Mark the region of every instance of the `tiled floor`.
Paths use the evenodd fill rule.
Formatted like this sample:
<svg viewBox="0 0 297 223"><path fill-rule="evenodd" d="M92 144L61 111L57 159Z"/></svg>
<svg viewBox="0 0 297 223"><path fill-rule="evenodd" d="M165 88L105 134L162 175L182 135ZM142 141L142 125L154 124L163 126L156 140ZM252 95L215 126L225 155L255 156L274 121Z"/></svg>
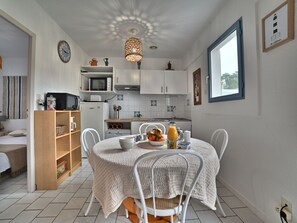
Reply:
<svg viewBox="0 0 297 223"><path fill-rule="evenodd" d="M0 185L0 223L12 222L13 223L25 223L29 222L38 223L66 223L70 222L81 223L128 223L131 222L124 217L124 209L120 208L116 213L112 214L106 219L103 216L99 203L94 203L89 213L88 217L84 217L85 211L89 203L91 193L92 181L91 169L86 160L83 160L82 168L80 168L60 186L58 190L42 191L38 191L31 193L26 193L26 174L7 180ZM218 193L221 199L223 207L227 215L224 219L219 211L211 211L197 200L192 199L191 204L188 208L187 217L187 223L258 223L263 222L256 216L237 198L227 189L223 185L218 182L217 185L218 189Z"/></svg>

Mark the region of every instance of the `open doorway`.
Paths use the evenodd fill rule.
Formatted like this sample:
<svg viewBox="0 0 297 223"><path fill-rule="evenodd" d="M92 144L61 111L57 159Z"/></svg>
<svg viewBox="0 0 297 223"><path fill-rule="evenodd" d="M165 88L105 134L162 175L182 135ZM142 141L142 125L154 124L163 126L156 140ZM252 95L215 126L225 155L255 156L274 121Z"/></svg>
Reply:
<svg viewBox="0 0 297 223"><path fill-rule="evenodd" d="M0 10L0 54L2 61L2 68L0 71L0 116L3 120L2 124L4 128L0 131L4 137L0 136L0 147L3 151L0 149L0 155L5 156L9 167L3 167L1 171L4 172L4 183L7 174L11 177L15 177L25 173L27 180L27 189L30 193L35 190L34 181L34 154L33 139L33 113L34 105L31 99L35 90L31 87L33 82L33 51L35 40L35 35L4 12Z"/></svg>

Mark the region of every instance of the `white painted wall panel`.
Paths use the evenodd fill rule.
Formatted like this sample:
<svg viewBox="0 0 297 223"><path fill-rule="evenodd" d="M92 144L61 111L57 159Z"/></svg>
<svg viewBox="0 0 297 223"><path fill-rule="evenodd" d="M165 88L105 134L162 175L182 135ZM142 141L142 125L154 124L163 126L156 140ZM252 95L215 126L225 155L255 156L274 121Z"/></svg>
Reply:
<svg viewBox="0 0 297 223"><path fill-rule="evenodd" d="M297 142L297 77L296 72L297 44L296 39L266 53L262 53L261 19L284 1L278 0L261 0L257 1L231 0L225 5L193 45L193 49L185 58L188 69L189 81L188 86L192 87L192 73L201 66L202 70L202 77L205 78L207 74L207 47L215 40L232 24L240 17L243 19L246 99L238 101L208 103L207 86L204 82L202 86L203 97L201 106L192 106L191 112L192 118L192 132L194 137L209 140L212 132L218 128L225 128L230 135L228 147L222 160L219 177L237 193L252 210L266 222L276 223L280 222L279 216L275 211L275 206L279 203L282 195L293 203L293 212L297 214L297 198L296 194L297 180L296 176L297 168L296 162L297 152L296 148ZM296 15L295 17L295 36L296 34ZM293 222L297 222L296 217Z"/></svg>

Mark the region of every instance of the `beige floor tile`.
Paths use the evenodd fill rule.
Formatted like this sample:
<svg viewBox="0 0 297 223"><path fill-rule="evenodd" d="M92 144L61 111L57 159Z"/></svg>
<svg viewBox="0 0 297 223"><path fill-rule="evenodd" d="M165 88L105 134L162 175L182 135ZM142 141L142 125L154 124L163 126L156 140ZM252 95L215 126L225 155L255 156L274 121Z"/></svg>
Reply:
<svg viewBox="0 0 297 223"><path fill-rule="evenodd" d="M0 189L0 194L11 194L15 192L23 187L22 185L13 185L13 184L11 185L7 184L6 186L2 185L0 186L2 187L4 187Z"/></svg>
<svg viewBox="0 0 297 223"><path fill-rule="evenodd" d="M113 213L108 216L109 217L105 219L104 216L102 209L101 209L97 218L95 222L98 223L116 223L117 215L116 213Z"/></svg>
<svg viewBox="0 0 297 223"><path fill-rule="evenodd" d="M0 219L12 219L14 218L22 212L28 205L29 204L15 204L11 206L10 207L0 214Z"/></svg>
<svg viewBox="0 0 297 223"><path fill-rule="evenodd" d="M244 223L263 223L263 221L262 221L254 214L247 208L235 208L237 209L233 209L233 210Z"/></svg>
<svg viewBox="0 0 297 223"><path fill-rule="evenodd" d="M58 215L54 221L54 223L69 223L74 222L76 218L78 213L79 213L79 210L62 210L59 215Z"/></svg>
<svg viewBox="0 0 297 223"><path fill-rule="evenodd" d="M8 208L16 202L19 200L17 199L2 199L0 202L0 212L2 212L6 209Z"/></svg>
<svg viewBox="0 0 297 223"><path fill-rule="evenodd" d="M224 213L225 211L226 216L234 216L236 215L229 206L225 203L221 203L221 205L223 209ZM223 216L218 206L219 205L216 205L217 209L215 212L218 217L223 217Z"/></svg>
<svg viewBox="0 0 297 223"><path fill-rule="evenodd" d="M52 223L53 222L55 218L36 218L31 222L34 223Z"/></svg>
<svg viewBox="0 0 297 223"><path fill-rule="evenodd" d="M233 217L220 218L222 222L223 223L243 223L237 216L233 216Z"/></svg>
<svg viewBox="0 0 297 223"><path fill-rule="evenodd" d="M11 199L9 198L15 198L19 199L23 197L28 194L27 189L22 188L20 189L6 197L7 198Z"/></svg>
<svg viewBox="0 0 297 223"><path fill-rule="evenodd" d="M213 211L199 211L197 212L196 212L201 223L221 223L220 219L219 219Z"/></svg>
<svg viewBox="0 0 297 223"><path fill-rule="evenodd" d="M190 201L190 203L195 211L197 211L210 210L208 207L203 204L197 199L192 198Z"/></svg>
<svg viewBox="0 0 297 223"><path fill-rule="evenodd" d="M8 223L12 220L0 220L0 223Z"/></svg>
<svg viewBox="0 0 297 223"><path fill-rule="evenodd" d="M188 220L193 219L198 219L197 215L192 206L190 205L188 205L186 216L187 221Z"/></svg>
<svg viewBox="0 0 297 223"><path fill-rule="evenodd" d="M187 220L186 223L200 223L202 222L198 219L193 219L195 220Z"/></svg>
<svg viewBox="0 0 297 223"><path fill-rule="evenodd" d="M34 192L36 193L29 193L22 198L17 202L18 204L25 203L31 203L35 201L37 199L42 195L42 193L38 193Z"/></svg>
<svg viewBox="0 0 297 223"><path fill-rule="evenodd" d="M80 185L84 183L86 179L87 178L76 178L72 180L71 183L72 184L79 184Z"/></svg>
<svg viewBox="0 0 297 223"><path fill-rule="evenodd" d="M97 216L100 210L100 206L101 207L99 203L93 203L88 214L88 216ZM90 203L84 203L84 204L78 215L79 216L84 216L85 213L89 204Z"/></svg>
<svg viewBox="0 0 297 223"><path fill-rule="evenodd" d="M92 191L91 189L79 189L74 195L73 197L77 197L88 198L90 195Z"/></svg>
<svg viewBox="0 0 297 223"><path fill-rule="evenodd" d="M31 210L35 209L36 210L40 210L46 208L48 205L53 199L54 198L39 198L33 202L27 209L27 210Z"/></svg>
<svg viewBox="0 0 297 223"><path fill-rule="evenodd" d="M118 216L116 220L116 223L131 223L131 221L124 216Z"/></svg>
<svg viewBox="0 0 297 223"><path fill-rule="evenodd" d="M234 196L233 193L226 188L224 187L220 188L217 188L217 191L218 195L222 197L223 196Z"/></svg>
<svg viewBox="0 0 297 223"><path fill-rule="evenodd" d="M80 189L92 189L93 181L89 180L87 180L81 185Z"/></svg>
<svg viewBox="0 0 297 223"><path fill-rule="evenodd" d="M222 197L222 198L229 207L232 208L246 207L247 206L236 197L234 196L230 196L232 197Z"/></svg>
<svg viewBox="0 0 297 223"><path fill-rule="evenodd" d="M81 209L86 201L88 199L86 198L72 198L64 208L65 209Z"/></svg>
<svg viewBox="0 0 297 223"><path fill-rule="evenodd" d="M74 222L75 223L94 223L96 219L96 217L77 217ZM130 221L129 223L131 223Z"/></svg>
<svg viewBox="0 0 297 223"><path fill-rule="evenodd" d="M66 186L65 190L64 188L62 192L67 193L74 193L79 189L80 185L81 184L68 184L70 185Z"/></svg>
<svg viewBox="0 0 297 223"><path fill-rule="evenodd" d="M51 202L54 203L65 203L69 202L72 197L73 197L74 193L65 193L61 192L63 193L58 194L56 198Z"/></svg>
<svg viewBox="0 0 297 223"><path fill-rule="evenodd" d="M35 210L33 211L25 211L21 212L18 216L11 221L11 223L30 223L40 212L40 210Z"/></svg>
<svg viewBox="0 0 297 223"><path fill-rule="evenodd" d="M39 217L56 217L61 211L65 206L67 204L63 203L53 204L52 203L48 205L38 216Z"/></svg>
<svg viewBox="0 0 297 223"><path fill-rule="evenodd" d="M58 189L56 190L49 190L45 192L45 193L40 196L43 197L49 197L50 199L50 197L54 198L57 197L62 190L63 189Z"/></svg>

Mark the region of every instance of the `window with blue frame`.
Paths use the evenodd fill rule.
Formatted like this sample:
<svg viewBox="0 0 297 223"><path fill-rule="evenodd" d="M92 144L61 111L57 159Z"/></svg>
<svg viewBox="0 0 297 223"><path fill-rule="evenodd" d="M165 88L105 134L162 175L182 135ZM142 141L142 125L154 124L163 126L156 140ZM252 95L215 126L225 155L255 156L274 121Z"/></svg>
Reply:
<svg viewBox="0 0 297 223"><path fill-rule="evenodd" d="M242 17L240 18L212 44L208 48L208 65L209 77L208 75L209 102L215 102L231 100L235 100L244 99L244 69L243 46Z"/></svg>

